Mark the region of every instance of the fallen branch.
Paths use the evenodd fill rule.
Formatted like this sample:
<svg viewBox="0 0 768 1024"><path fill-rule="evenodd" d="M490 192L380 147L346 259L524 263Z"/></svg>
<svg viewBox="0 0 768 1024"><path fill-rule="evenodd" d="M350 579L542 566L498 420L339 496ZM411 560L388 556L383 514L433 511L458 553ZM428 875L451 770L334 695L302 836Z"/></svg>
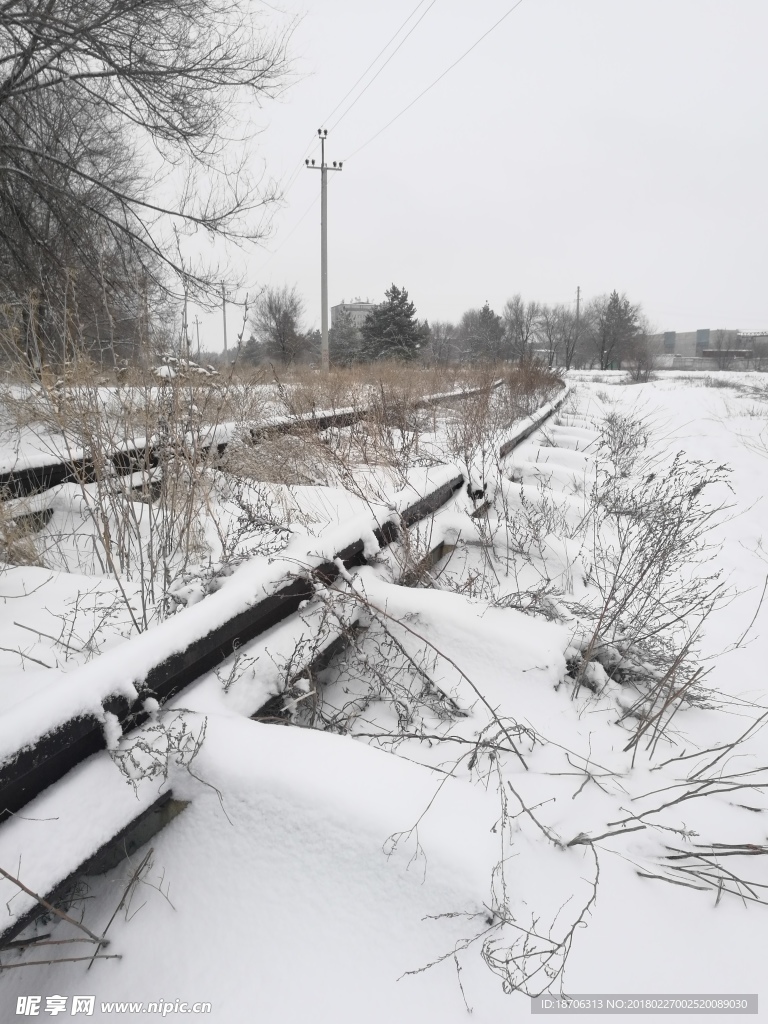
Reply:
<svg viewBox="0 0 768 1024"><path fill-rule="evenodd" d="M82 931L94 942L99 946L105 946L109 943L100 938L91 931L85 925L71 917L63 911L55 907L42 897L30 889L0 866L0 873L24 892L35 900L41 906L62 920L66 921Z"/></svg>
<svg viewBox="0 0 768 1024"><path fill-rule="evenodd" d="M122 954L96 954L93 958L89 957L57 958L59 959L29 961L20 963L8 964L0 964L0 971L31 966L48 965L61 963L90 961L93 959L122 959Z"/></svg>
<svg viewBox="0 0 768 1024"><path fill-rule="evenodd" d="M102 943L104 943L105 936L115 918L125 903L126 900L132 892L139 880L141 874L147 866L153 854L153 848L150 848L131 877L118 905L109 920L102 934ZM93 961L98 957L95 953L87 969L88 971L92 965Z"/></svg>
<svg viewBox="0 0 768 1024"><path fill-rule="evenodd" d="M607 838L645 829L647 825L639 825L628 828L605 833L598 836L591 837L582 833L577 836L565 845L568 847L591 844Z"/></svg>

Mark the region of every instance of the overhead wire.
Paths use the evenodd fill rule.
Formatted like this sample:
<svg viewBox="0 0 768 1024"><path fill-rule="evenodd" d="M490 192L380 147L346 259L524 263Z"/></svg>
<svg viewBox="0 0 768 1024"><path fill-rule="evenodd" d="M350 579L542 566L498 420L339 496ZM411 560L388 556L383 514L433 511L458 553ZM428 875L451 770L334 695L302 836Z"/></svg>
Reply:
<svg viewBox="0 0 768 1024"><path fill-rule="evenodd" d="M270 252L260 269L261 270L268 266L271 261L284 247L300 226L312 210L320 201L319 194L314 197L310 203L288 233L276 248ZM330 177L328 184L329 190L334 179Z"/></svg>
<svg viewBox="0 0 768 1024"><path fill-rule="evenodd" d="M345 159L349 160L373 141L413 106L474 50L491 33L522 4L523 0L518 1L510 8L459 57L405 107L376 133ZM349 113L387 66L438 0L431 0L428 6L370 80L332 125L330 130L334 130ZM419 2L325 119L326 123L353 92L427 0L419 0ZM267 259L267 264L282 249L317 203L319 198L315 197L288 234ZM315 137L304 152L301 159L291 173L283 194L284 198L295 182L303 166L307 154L317 147L318 141Z"/></svg>
<svg viewBox="0 0 768 1024"><path fill-rule="evenodd" d="M354 107L375 81L384 70L435 4L438 0L432 0L426 9L371 79L365 86L341 115L331 126L330 130L334 130Z"/></svg>
<svg viewBox="0 0 768 1024"><path fill-rule="evenodd" d="M427 0L419 0L416 6L399 26L393 34L324 120L326 124L368 74L406 26L410 22ZM427 8L372 78L344 112L334 123L333 129L343 120L392 59L438 0L431 0ZM316 135L305 149L300 159L287 178L287 182L280 196L285 199L305 165L305 160L308 155L316 150L319 143ZM267 262L272 259L294 233L317 202L317 197L307 208L281 243L270 255Z"/></svg>
<svg viewBox="0 0 768 1024"><path fill-rule="evenodd" d="M331 118L351 94L357 86L364 78L400 33L408 22L412 19L419 9L428 0L419 0L416 6L369 64L352 86L327 116L324 123L329 122Z"/></svg>
<svg viewBox="0 0 768 1024"><path fill-rule="evenodd" d="M312 209L316 206L319 201L320 196L315 196L304 212L287 235L282 240L278 246L271 252L265 264L266 266L271 260L285 245L308 215Z"/></svg>
<svg viewBox="0 0 768 1024"><path fill-rule="evenodd" d="M327 124L336 112L371 70L386 51L427 0L419 0L416 6L401 24L357 79L327 116L322 123ZM425 16L437 0L432 0L429 6L375 75L353 102L335 123L333 127L339 124L394 56L403 44ZM284 199L295 182L304 165L305 158L318 147L316 135L309 143L295 167L288 176L287 183L282 193Z"/></svg>
<svg viewBox="0 0 768 1024"><path fill-rule="evenodd" d="M345 158L343 162L347 162L359 153L369 145L409 110L459 64L489 35L497 28L516 10L521 6L524 0L518 0L511 7L458 58L423 90L405 107L364 143Z"/></svg>
<svg viewBox="0 0 768 1024"><path fill-rule="evenodd" d="M326 124L334 114L371 70L408 23L412 19L427 0L419 0L416 6L401 24L373 59L324 120ZM285 199L292 188L305 164L305 159L317 149L319 142L317 136L313 136L298 162L285 179L286 183L281 192L281 198ZM384 64L365 88L364 93L390 61L436 1L432 0L429 6ZM314 201L296 223L289 234L277 249L273 251L272 256L276 253L293 233L306 216L314 204ZM359 95L335 123L334 127L346 116L361 96L363 92Z"/></svg>
<svg viewBox="0 0 768 1024"><path fill-rule="evenodd" d="M305 166L305 158L316 150L319 143L318 137L314 136L310 143L305 149L300 159L295 167L288 177L288 181L284 189L281 194L281 198L285 199L288 193L297 179L300 172Z"/></svg>

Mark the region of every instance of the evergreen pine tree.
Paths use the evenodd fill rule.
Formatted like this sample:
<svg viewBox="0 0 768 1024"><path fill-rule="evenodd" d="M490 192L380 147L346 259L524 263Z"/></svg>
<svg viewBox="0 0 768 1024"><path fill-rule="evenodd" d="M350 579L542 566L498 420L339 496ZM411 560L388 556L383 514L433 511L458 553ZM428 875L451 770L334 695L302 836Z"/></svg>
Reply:
<svg viewBox="0 0 768 1024"><path fill-rule="evenodd" d="M639 308L630 303L626 295L620 295L614 290L608 299L599 307L597 323L600 369L608 369L615 365L619 367L632 341L639 331Z"/></svg>
<svg viewBox="0 0 768 1024"><path fill-rule="evenodd" d="M504 328L502 318L491 309L487 301L478 314L477 332L480 350L479 354L487 358L496 359L500 358Z"/></svg>
<svg viewBox="0 0 768 1024"><path fill-rule="evenodd" d="M252 333L243 347L240 356L240 361L245 364L254 365L258 364L263 357L263 348Z"/></svg>
<svg viewBox="0 0 768 1024"><path fill-rule="evenodd" d="M374 309L368 316L362 330L366 358L372 359L392 358L397 359L412 359L416 357L424 337L424 327L418 322L414 303L410 301L406 290L397 288L394 284L385 293L386 301Z"/></svg>

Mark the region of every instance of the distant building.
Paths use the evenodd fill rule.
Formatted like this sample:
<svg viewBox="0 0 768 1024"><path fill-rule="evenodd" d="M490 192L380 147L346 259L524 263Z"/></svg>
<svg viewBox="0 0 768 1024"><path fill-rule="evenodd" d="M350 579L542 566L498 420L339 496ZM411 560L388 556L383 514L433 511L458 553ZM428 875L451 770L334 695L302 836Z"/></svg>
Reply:
<svg viewBox="0 0 768 1024"><path fill-rule="evenodd" d="M691 370L695 369L726 368L742 369L750 366L768 341L768 332L742 332L730 329L706 329L686 332L667 331L650 337L657 350L656 362L659 368Z"/></svg>
<svg viewBox="0 0 768 1024"><path fill-rule="evenodd" d="M349 315L354 327L361 329L368 315L376 308L376 304L367 301L363 302L358 298L353 301L348 303L344 301L341 303L331 307L331 327L335 326L338 318L345 310Z"/></svg>

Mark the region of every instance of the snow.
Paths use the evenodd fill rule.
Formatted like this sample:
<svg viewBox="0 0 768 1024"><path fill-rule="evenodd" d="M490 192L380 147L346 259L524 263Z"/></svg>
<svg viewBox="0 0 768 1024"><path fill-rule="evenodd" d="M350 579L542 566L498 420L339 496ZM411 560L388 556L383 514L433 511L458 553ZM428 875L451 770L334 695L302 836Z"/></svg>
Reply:
<svg viewBox="0 0 768 1024"><path fill-rule="evenodd" d="M28 888L39 893L47 893L151 804L158 797L157 786L142 785L137 792L123 781L106 753L78 766L69 773L64 786L52 787L26 807L23 814L6 821L0 831L0 865L13 874L15 868L22 875ZM5 915L21 918L34 904L34 900L4 879L2 883L4 900L11 900Z"/></svg>
<svg viewBox="0 0 768 1024"><path fill-rule="evenodd" d="M391 833L409 827L430 795L431 782L418 768L350 741L259 725L237 718L210 720L204 759L196 765L206 780L226 794L223 809L214 792L189 779L188 787L174 783L174 795L193 799L190 807L155 839L154 885L165 869L170 903L148 888L135 900L132 934L114 928L109 953L119 948L124 960L100 964L85 976L79 964L67 975L59 968L35 968L36 976L4 978L4 1000L16 992L95 993L97 1001L122 999L211 1000L214 1019L236 1024L254 1019L287 1022L321 1018L350 1019L363 1013L371 1021L461 1020L465 1015L458 986L447 972L395 980L406 971L422 965L425 952L442 953L460 932L454 920L424 921L425 916L464 905L482 889L473 850L465 842L467 828L487 833L488 818L465 793L435 811L422 836L431 851L427 872L409 865L411 850L384 857L381 844ZM123 884L118 871L90 882L95 899L105 908L119 901ZM504 998L490 988L479 997L498 1014L504 1010ZM21 868L29 875L34 867L25 856ZM83 816L70 827L84 826Z"/></svg>
<svg viewBox="0 0 768 1024"><path fill-rule="evenodd" d="M150 664L257 598L303 563L325 560L362 535L372 562L311 599L298 615L254 641L163 709L152 707L154 727L182 718L206 738L192 764L170 760L168 779L139 781L136 793L110 759L131 744L105 722L114 751L96 754L0 828L0 865L43 892L168 787L190 806L153 839L153 863L128 912L115 917L107 950L122 960L25 968L0 973L0 1005L23 993L95 994L97 1000L208 1000L213 1021L447 1022L471 1019L492 1024L530 1014L525 995L506 995L469 938L484 931L512 948L524 929L562 939L590 898L597 864L596 898L573 935L561 981L568 993L743 993L759 991L764 969L765 906L637 875L664 871L667 846L693 852L696 843L766 843L764 788L722 792L666 808L641 832L615 823L673 800L686 773L716 756L664 762L733 740L768 710L766 605L760 603L768 568L763 548L765 457L757 445L768 411L754 402L759 375L722 375L726 388L667 373L648 385L624 386L622 374L581 375L559 420L521 444L486 481L490 508L484 521L463 487L423 531L457 546L433 571L433 589L396 585L397 551L377 553L373 527L460 470L461 466L413 466L401 491L375 507L341 489L305 488L295 499L318 533L298 533L277 557L252 559L235 568L217 592L130 642L130 665L120 643L68 673L28 668L24 698L7 707L0 722L0 749L7 750L120 685L127 693ZM652 418L661 444L655 460L661 474L677 453L731 467L730 484L711 487L706 501L730 505L713 529L708 571L723 570L729 593L707 622L697 659L709 672L703 684L719 708L682 707L654 757L625 750L636 722L620 719L628 692L593 661L586 680L604 690L572 697L564 676L581 640L573 609L595 598L589 539L577 533L599 465L599 432L605 414L634 408ZM359 642L315 677L299 678L291 707L294 724L264 724L246 718L306 667L316 636L330 640L356 615L364 620ZM369 686L397 644L405 652L388 684L404 687L425 672L434 687L409 705L409 731L434 737L386 743L401 713L385 691ZM104 930L144 849L90 884L85 920L97 933ZM2 576L3 594L28 593L29 622L50 633L38 584L47 570L25 568ZM563 529L548 531L528 561L514 551L524 507L550 510ZM765 732L757 726L733 758L723 759L708 775L756 770L766 764ZM470 743L498 728L500 719L520 754L470 765ZM308 727L303 714L320 685L325 715L348 722L344 733ZM764 857L724 858L722 863L766 885ZM0 901L16 913L29 902L6 880L0 884ZM79 581L54 573L58 603ZM500 928L486 916L503 905L515 921ZM498 864L505 863L506 904L500 900ZM8 596L2 614L17 615L18 600ZM574 839L619 832L592 845ZM428 971L407 974L457 950ZM547 601L571 614L546 615ZM55 937L75 934L61 923Z"/></svg>

